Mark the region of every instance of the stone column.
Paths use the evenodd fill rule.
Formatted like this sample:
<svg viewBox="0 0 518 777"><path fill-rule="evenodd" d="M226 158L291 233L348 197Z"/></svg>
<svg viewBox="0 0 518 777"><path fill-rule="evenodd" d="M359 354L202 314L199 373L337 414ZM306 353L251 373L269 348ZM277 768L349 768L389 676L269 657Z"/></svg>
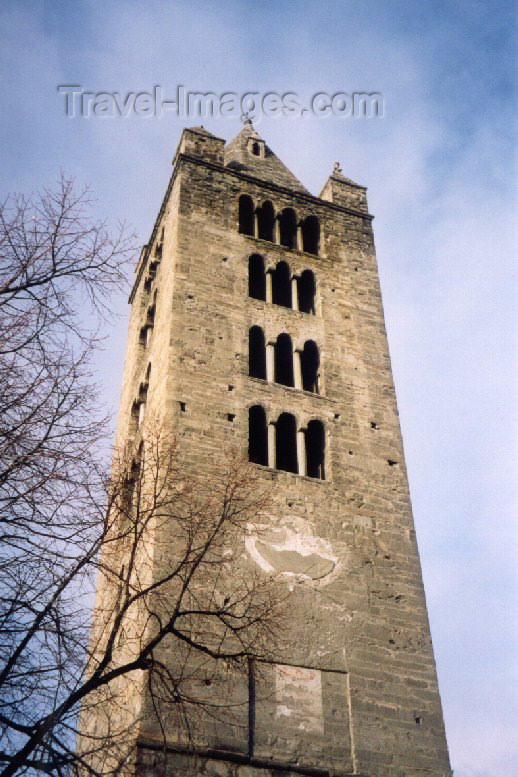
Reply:
<svg viewBox="0 0 518 777"><path fill-rule="evenodd" d="M266 302L271 304L273 299L272 283L273 283L272 273L269 269L265 274L266 286Z"/></svg>
<svg viewBox="0 0 518 777"><path fill-rule="evenodd" d="M292 309L298 311L299 309L298 285L298 280L295 276L291 280L292 302Z"/></svg>
<svg viewBox="0 0 518 777"><path fill-rule="evenodd" d="M295 239L295 244L294 248L299 250L303 250L303 241L301 224L300 223L297 225Z"/></svg>
<svg viewBox="0 0 518 777"><path fill-rule="evenodd" d="M274 241L276 244L280 244L280 222L278 216L276 219L275 217L274 228Z"/></svg>
<svg viewBox="0 0 518 777"><path fill-rule="evenodd" d="M258 226L258 214L256 209L254 212L254 233L253 237L258 238L259 233Z"/></svg>
<svg viewBox="0 0 518 777"><path fill-rule="evenodd" d="M276 426L272 423L268 423L268 466L271 468L275 468L276 464Z"/></svg>
<svg viewBox="0 0 518 777"><path fill-rule="evenodd" d="M305 437L305 433L302 429L297 432L297 449L298 471L299 475L307 475L306 464L306 454Z"/></svg>
<svg viewBox="0 0 518 777"><path fill-rule="evenodd" d="M303 388L302 371L301 354L299 350L295 350L293 355L294 363L294 384L296 389L302 390Z"/></svg>
<svg viewBox="0 0 518 777"><path fill-rule="evenodd" d="M275 382L275 347L273 343L268 343L266 347L266 378L268 382Z"/></svg>

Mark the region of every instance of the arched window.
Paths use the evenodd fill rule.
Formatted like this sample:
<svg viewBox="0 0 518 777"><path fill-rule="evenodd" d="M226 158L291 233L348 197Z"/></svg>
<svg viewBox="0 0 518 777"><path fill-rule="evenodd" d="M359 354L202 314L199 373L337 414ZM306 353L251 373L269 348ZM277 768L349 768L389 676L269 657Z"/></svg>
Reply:
<svg viewBox="0 0 518 777"><path fill-rule="evenodd" d="M152 285L153 279L155 278L159 262L160 261L156 260L151 262L148 270L148 274L145 280L144 287L147 292L150 292Z"/></svg>
<svg viewBox="0 0 518 777"><path fill-rule="evenodd" d="M154 326L156 310L158 290L155 290L152 301L152 304L148 307L147 311L146 324L145 324L148 329L152 329ZM148 337L149 339L149 332Z"/></svg>
<svg viewBox="0 0 518 777"><path fill-rule="evenodd" d="M144 443L145 442L141 441L135 456L132 460L131 469L133 476L139 477L142 469L144 452Z"/></svg>
<svg viewBox="0 0 518 777"><path fill-rule="evenodd" d="M260 405L256 405L249 408L249 442L248 446L249 456L249 461L267 466L268 464L268 440L266 414L264 409Z"/></svg>
<svg viewBox="0 0 518 777"><path fill-rule="evenodd" d="M139 429L144 420L146 408L148 389L148 382L144 383L141 383L139 389L139 394L137 402L138 404L138 427Z"/></svg>
<svg viewBox="0 0 518 777"><path fill-rule="evenodd" d="M122 486L121 499L121 511L127 518L134 508L135 497L138 503L140 495L144 445L142 441L135 455L132 459Z"/></svg>
<svg viewBox="0 0 518 777"><path fill-rule="evenodd" d="M153 327L149 327L145 326L140 329L139 336L139 343L143 346L145 347L147 345L149 334L152 328Z"/></svg>
<svg viewBox="0 0 518 777"><path fill-rule="evenodd" d="M266 357L265 340L263 330L258 326L252 326L249 331L249 376L259 378L266 379Z"/></svg>
<svg viewBox="0 0 518 777"><path fill-rule="evenodd" d="M305 434L306 460L306 472L309 477L325 480L324 456L325 452L325 432L323 423L317 420L313 420L308 423L307 429Z"/></svg>
<svg viewBox="0 0 518 777"><path fill-rule="evenodd" d="M140 407L139 402L135 400L132 404L131 408L130 425L130 433L134 433L138 430L139 426L139 421Z"/></svg>
<svg viewBox="0 0 518 777"><path fill-rule="evenodd" d="M252 145L252 153L257 156L260 156L260 148L259 143L255 142Z"/></svg>
<svg viewBox="0 0 518 777"><path fill-rule="evenodd" d="M292 249L297 247L297 223L295 211L291 208L285 208L279 216L280 228L280 244L286 247Z"/></svg>
<svg viewBox="0 0 518 777"><path fill-rule="evenodd" d="M249 259L248 293L250 297L264 301L266 300L266 279L263 259L260 255L254 254Z"/></svg>
<svg viewBox="0 0 518 777"><path fill-rule="evenodd" d="M254 208L252 198L247 195L241 195L239 199L239 232L246 235L254 236Z"/></svg>
<svg viewBox="0 0 518 777"><path fill-rule="evenodd" d="M258 209L258 237L268 241L273 242L274 238L274 230L275 214L273 204L269 201L265 201L260 209Z"/></svg>
<svg viewBox="0 0 518 777"><path fill-rule="evenodd" d="M283 333L278 336L274 350L274 382L287 386L294 387L293 357L293 350L291 338L288 334Z"/></svg>
<svg viewBox="0 0 518 777"><path fill-rule="evenodd" d="M290 308L292 307L292 298L291 285L290 270L286 262L279 262L272 274L272 300L274 304L281 305Z"/></svg>
<svg viewBox="0 0 518 777"><path fill-rule="evenodd" d="M305 342L303 350L301 354L301 366L303 390L314 393L319 393L319 352L316 343L311 340Z"/></svg>
<svg viewBox="0 0 518 777"><path fill-rule="evenodd" d="M304 270L298 281L299 311L306 313L315 314L315 293L316 289L315 276L311 270Z"/></svg>
<svg viewBox="0 0 518 777"><path fill-rule="evenodd" d="M279 417L276 424L276 468L280 470L296 473L298 472L296 436L296 421L293 415L286 413L282 413Z"/></svg>
<svg viewBox="0 0 518 777"><path fill-rule="evenodd" d="M304 251L318 256L319 252L320 234L320 227L318 217L311 215L306 218L302 223L302 231L303 249Z"/></svg>

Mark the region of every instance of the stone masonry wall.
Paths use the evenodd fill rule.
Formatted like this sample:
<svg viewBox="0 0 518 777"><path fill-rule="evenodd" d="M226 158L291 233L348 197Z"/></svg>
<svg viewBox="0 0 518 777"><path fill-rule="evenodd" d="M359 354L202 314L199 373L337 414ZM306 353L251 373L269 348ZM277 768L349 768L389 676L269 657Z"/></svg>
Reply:
<svg viewBox="0 0 518 777"><path fill-rule="evenodd" d="M244 713L236 722L205 733L206 751L232 751L232 758L207 756L197 763L174 751L175 731L170 731L172 773L251 777L280 773L361 774L375 777L446 777L450 772L384 323L370 218L358 199L365 190L354 188L355 208L347 205L347 191L335 177L325 191L331 202L253 179L212 160L221 158L215 140L189 146L191 153L177 156L173 183L155 232L157 244L164 229L159 265L146 289L147 268L158 250L152 244L134 293L118 437L123 440L130 427L131 407L151 364L145 414L158 414L178 437L182 458L194 473L218 472L223 447L233 443L247 456L249 406L261 404L272 421L284 410L294 414L301 429L313 418L324 422L326 434L326 480L319 480L257 465L266 483L274 483L274 504L260 539L251 537L244 551L249 565L283 574L290 593L289 639L273 664L261 669L257 679L252 753L250 739L246 679L231 681L235 693L243 696ZM248 329L260 325L269 341L285 331L299 348L309 338L319 345L322 377L320 396L248 377ZM312 214L320 218L322 239L319 257L238 233L238 197L245 192L258 204L270 198L277 212L290 205L300 217ZM248 257L258 252L270 268L283 258L295 274L311 269L317 281L317 316L248 298ZM149 721L141 733L139 775L160 774L165 767L153 748L160 736ZM153 328L145 346L138 342L156 291Z"/></svg>

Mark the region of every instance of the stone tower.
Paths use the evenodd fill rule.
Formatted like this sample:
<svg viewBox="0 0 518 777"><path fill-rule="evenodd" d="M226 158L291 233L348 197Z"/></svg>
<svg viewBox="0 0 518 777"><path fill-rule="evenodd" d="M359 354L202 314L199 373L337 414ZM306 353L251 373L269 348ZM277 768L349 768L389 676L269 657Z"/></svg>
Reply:
<svg viewBox="0 0 518 777"><path fill-rule="evenodd" d="M229 144L200 127L184 130L173 164L174 170L150 240L141 255L131 296L132 310L118 434L123 438L139 403L159 412L179 440L182 454L192 468L217 467L222 446L231 440L274 488L271 524L246 549L250 565L284 577L291 592L287 629L292 639L289 654L281 654L244 688L242 726L223 725L207 732L194 773L227 777L270 777L274 775L360 775L376 777L446 777L450 771L383 316L372 231L365 190L334 168L319 197L312 196L271 150L248 122ZM138 775L159 774L152 722L139 734ZM167 774L188 775L190 762L171 731Z"/></svg>

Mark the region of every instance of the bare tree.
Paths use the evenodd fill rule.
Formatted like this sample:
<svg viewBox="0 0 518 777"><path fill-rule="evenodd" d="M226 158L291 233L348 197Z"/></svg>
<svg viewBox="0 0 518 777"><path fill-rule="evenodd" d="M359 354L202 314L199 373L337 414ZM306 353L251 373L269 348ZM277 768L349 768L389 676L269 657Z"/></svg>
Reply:
<svg viewBox="0 0 518 777"><path fill-rule="evenodd" d="M270 658L279 631L283 597L275 582L241 562L246 532L255 531L270 501L252 466L237 455L228 454L224 468L200 478L193 477L181 467L175 442L154 426L114 468L109 516L100 563L100 577L87 675L90 686L80 719L80 753L86 767L100 773L116 773L132 754L136 727L141 732L149 721L156 732L158 724L165 742L171 734L177 741L192 742L199 717L231 720L241 712L225 708L225 700L207 698L207 685L220 682L224 673L232 684L238 675L247 673L249 660Z"/></svg>
<svg viewBox="0 0 518 777"><path fill-rule="evenodd" d="M212 662L228 662L239 669L252 657L267 657L281 599L272 583L241 570L239 559L245 533L267 506L251 467L232 456L220 476L197 481L181 469L175 443L156 424L140 431L134 446L118 453L109 477L106 459L106 419L100 413L99 391L91 376L91 356L99 345L97 322L109 313L110 294L123 286L125 268L134 255L134 240L123 227L111 238L103 223L92 222L88 192L75 193L71 182L62 177L57 191L45 191L36 199L13 198L0 209L0 425L0 776L39 772L53 775L116 773L132 754L135 731L150 716L168 726L172 715L178 730L193 717L187 710L211 707L192 680ZM147 702L138 712L121 701L144 691ZM92 304L94 327L86 328L81 320L84 298ZM99 582L92 633L89 617L97 574Z"/></svg>

